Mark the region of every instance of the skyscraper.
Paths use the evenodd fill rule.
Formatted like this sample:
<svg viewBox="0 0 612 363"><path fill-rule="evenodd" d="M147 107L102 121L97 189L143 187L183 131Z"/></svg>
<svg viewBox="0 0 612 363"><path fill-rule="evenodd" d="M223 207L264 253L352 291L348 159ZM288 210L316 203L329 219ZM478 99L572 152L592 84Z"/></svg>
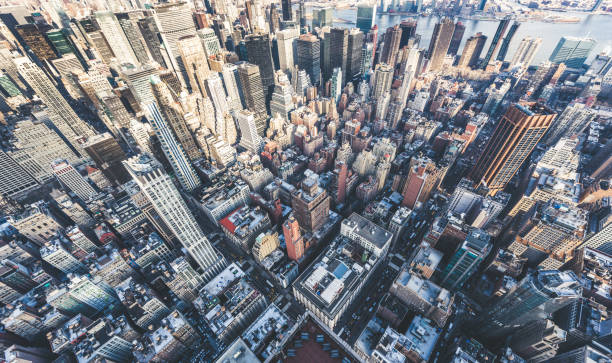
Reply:
<svg viewBox="0 0 612 363"><path fill-rule="evenodd" d="M390 90L393 79L393 67L385 63L377 64L374 73L374 78L372 92L372 96L375 100L379 100L384 94Z"/></svg>
<svg viewBox="0 0 612 363"><path fill-rule="evenodd" d="M132 49L137 61L143 63L150 61L147 51L144 39L137 26L138 17L137 12L125 12L123 13L116 13L115 15L126 37L129 44Z"/></svg>
<svg viewBox="0 0 612 363"><path fill-rule="evenodd" d="M184 71L178 48L178 40L183 37L192 35L196 35L196 29L191 10L186 2L177 2L175 3L163 3L154 6L155 10L154 17L158 31L163 43L163 48L170 62L168 66L178 76L182 83L183 79L180 75L185 72ZM184 88L187 85L182 84Z"/></svg>
<svg viewBox="0 0 612 363"><path fill-rule="evenodd" d="M474 67L477 66L482 51L486 42L487 38L486 36L479 32L467 39L457 66L460 68Z"/></svg>
<svg viewBox="0 0 612 363"><path fill-rule="evenodd" d="M409 39L414 38L417 36L416 31L417 25L417 21L415 20L404 20L400 23L400 27L402 31L399 48L401 49L402 48L409 44L408 43Z"/></svg>
<svg viewBox="0 0 612 363"><path fill-rule="evenodd" d="M500 45L500 41L506 30L510 22L510 18L506 18L501 20L498 26L495 34L490 45L482 64L482 68L485 69L489 63L493 58L497 50Z"/></svg>
<svg viewBox="0 0 612 363"><path fill-rule="evenodd" d="M274 65L272 57L270 39L268 34L250 34L245 39L249 63L257 65L259 68L260 77L264 92L266 105L268 105L273 90L274 82Z"/></svg>
<svg viewBox="0 0 612 363"><path fill-rule="evenodd" d="M283 224L283 233L287 249L287 254L289 258L296 261L300 260L304 253L304 245L303 238L301 235L299 226L298 222L293 215L290 215L287 220Z"/></svg>
<svg viewBox="0 0 612 363"><path fill-rule="evenodd" d="M465 25L462 23L458 21L455 25L455 26L449 47L447 53L451 55L456 55L458 51L460 45L464 34L465 32Z"/></svg>
<svg viewBox="0 0 612 363"><path fill-rule="evenodd" d="M259 153L262 142L262 138L258 135L256 126L255 119L253 112L248 110L243 110L238 112L236 116L241 135L240 141L240 145L251 152L257 155Z"/></svg>
<svg viewBox="0 0 612 363"><path fill-rule="evenodd" d="M528 36L523 38L521 42L510 63L510 68L511 68L519 64L526 68L530 66L542 43L542 38L533 38Z"/></svg>
<svg viewBox="0 0 612 363"><path fill-rule="evenodd" d="M347 60L346 75L346 82L360 80L360 74L362 59L362 51L364 38L364 34L359 30L354 28L350 30L348 38Z"/></svg>
<svg viewBox="0 0 612 363"><path fill-rule="evenodd" d="M181 145L188 158L193 161L201 157L201 153L186 123L184 116L185 113L179 103L175 101L168 85L161 81L156 77L152 77L151 85L159 110L163 116L166 124L171 128L175 138Z"/></svg>
<svg viewBox="0 0 612 363"><path fill-rule="evenodd" d="M551 314L570 303L581 296L582 288L575 274L570 271L561 272L554 270L550 271L535 271L524 278L498 301L489 307L479 317L476 328L479 335L494 339L504 335L515 328L530 322L546 318Z"/></svg>
<svg viewBox="0 0 612 363"><path fill-rule="evenodd" d="M0 149L0 167L3 172L0 175L0 195L4 198L15 198L17 199L25 196L29 192L37 188L39 184L36 181L30 174L26 172L24 168L20 165L4 151Z"/></svg>
<svg viewBox="0 0 612 363"><path fill-rule="evenodd" d="M124 161L124 165L160 217L176 236L182 245L206 274L210 269L217 270L223 264L222 260L211 245L188 208L185 202L167 174L163 170L162 165L149 154L141 154Z"/></svg>
<svg viewBox="0 0 612 363"><path fill-rule="evenodd" d="M247 62L241 62L238 66L238 72L244 98L244 102L247 108L255 114L255 119L258 135L263 136L266 128L267 114L265 100L262 83L258 66Z"/></svg>
<svg viewBox="0 0 612 363"><path fill-rule="evenodd" d="M450 44L455 25L452 19L446 17L436 24L433 32L428 51L429 64L428 69L431 71L436 71L440 69L442 65Z"/></svg>
<svg viewBox="0 0 612 363"><path fill-rule="evenodd" d="M164 67L168 67L165 61L161 51L161 47L160 42L158 37L159 31L157 25L153 16L147 16L143 18L138 20L137 23L139 29L145 42L146 47L151 55L152 60L156 61L160 66Z"/></svg>
<svg viewBox="0 0 612 363"><path fill-rule="evenodd" d="M450 290L460 289L464 284L478 268L480 264L488 255L492 247L490 243L490 237L484 230L476 229L469 233L465 241L458 247L440 276L440 285Z"/></svg>
<svg viewBox="0 0 612 363"><path fill-rule="evenodd" d="M41 69L25 57L13 59L20 74L43 101L48 108L49 116L52 122L63 135L78 152L82 152L77 140L86 137L94 135L93 129L80 118L76 114L48 77L44 73Z"/></svg>
<svg viewBox="0 0 612 363"><path fill-rule="evenodd" d="M515 21L510 28L503 41L496 59L499 61L504 61L506 57L509 47L511 41L516 31L520 25L520 23Z"/></svg>
<svg viewBox="0 0 612 363"><path fill-rule="evenodd" d="M547 145L553 145L557 143L557 141L563 137L570 137L580 133L595 119L596 113L589 107L586 104L578 102L573 102L567 106L563 112L556 118L548 130L545 140Z"/></svg>
<svg viewBox="0 0 612 363"><path fill-rule="evenodd" d="M239 83L238 68L235 64L231 64L225 63L223 67L221 74L225 90L228 96L228 101L232 110L237 111L243 109L242 101L241 90L238 86Z"/></svg>
<svg viewBox="0 0 612 363"><path fill-rule="evenodd" d="M305 70L309 76L312 84L318 86L320 82L320 40L315 36L311 34L302 34L297 41L297 64L299 68Z"/></svg>
<svg viewBox="0 0 612 363"><path fill-rule="evenodd" d="M149 114L149 119L152 126L161 145L163 151L182 187L186 190L191 191L200 185L200 181L188 158L187 154L175 137L169 124L163 116L155 102L152 102L146 105L146 109ZM151 82L154 85L161 83L160 79L156 77L152 77Z"/></svg>
<svg viewBox="0 0 612 363"><path fill-rule="evenodd" d="M595 39L589 38L583 38L567 36L562 36L552 53L549 59L552 62L557 64L564 63L569 68L581 68L596 43Z"/></svg>
<svg viewBox="0 0 612 363"><path fill-rule="evenodd" d="M117 62L123 63L124 62L128 62L134 64L138 61L131 47L125 34L121 28L117 19L114 13L110 11L99 11L94 13L95 18L116 58Z"/></svg>
<svg viewBox="0 0 612 363"><path fill-rule="evenodd" d="M292 13L291 0L282 0L281 2L282 12L282 16L284 21L291 21L292 19Z"/></svg>
<svg viewBox="0 0 612 363"><path fill-rule="evenodd" d="M88 138L83 148L101 170L104 175L110 180L112 180L118 185L128 182L130 178L122 163L127 157L126 155L118 143L112 136L110 133L106 132Z"/></svg>
<svg viewBox="0 0 612 363"><path fill-rule="evenodd" d="M402 34L402 30L398 24L393 27L388 28L385 34L384 39L383 48L380 57L380 62L388 64L393 67L394 67L397 61L397 57L399 50L399 46Z"/></svg>
<svg viewBox="0 0 612 363"><path fill-rule="evenodd" d="M533 102L531 103L518 103L510 106L502 117L470 174L470 178L478 184L486 186L492 195L502 190L514 175L550 126L556 115L553 111L543 105Z"/></svg>
<svg viewBox="0 0 612 363"><path fill-rule="evenodd" d="M346 74L346 69L348 46L348 30L341 28L332 28L329 35L330 37L330 41L329 46L330 52L329 56L330 60L330 69L341 68L342 74ZM346 83L344 80L342 84Z"/></svg>
<svg viewBox="0 0 612 363"><path fill-rule="evenodd" d="M181 74L188 89L193 93L198 93L203 97L207 96L205 89L205 81L211 73L201 39L195 35L191 35L177 39L177 48L184 66L184 73Z"/></svg>
<svg viewBox="0 0 612 363"><path fill-rule="evenodd" d="M279 31L276 33L277 45L279 57L279 66L281 70L286 71L290 70L295 66L294 59L294 55L296 47L296 43L297 37L299 33L296 29L291 28Z"/></svg>
<svg viewBox="0 0 612 363"><path fill-rule="evenodd" d="M357 5L357 13L356 26L363 34L367 34L370 30L374 24L374 20L376 16L376 6L365 3L361 3Z"/></svg>
<svg viewBox="0 0 612 363"><path fill-rule="evenodd" d="M40 27L34 24L23 24L15 27L16 31L24 41L26 46L32 51L41 62L42 62L56 58L56 53L50 43L44 35Z"/></svg>
<svg viewBox="0 0 612 363"><path fill-rule="evenodd" d="M63 185L79 197L82 201L86 202L92 199L97 194L94 189L68 161L59 159L52 163L52 168L53 172L62 185Z"/></svg>

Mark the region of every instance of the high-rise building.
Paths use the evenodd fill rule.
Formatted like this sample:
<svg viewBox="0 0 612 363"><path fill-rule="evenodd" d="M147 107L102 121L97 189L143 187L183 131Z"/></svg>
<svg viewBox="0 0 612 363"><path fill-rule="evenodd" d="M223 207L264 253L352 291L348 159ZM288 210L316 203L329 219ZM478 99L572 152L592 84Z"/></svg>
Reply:
<svg viewBox="0 0 612 363"><path fill-rule="evenodd" d="M181 74L188 89L193 93L198 93L203 97L207 96L205 89L205 81L211 73L201 39L195 35L191 35L177 39L177 48L184 66L184 73Z"/></svg>
<svg viewBox="0 0 612 363"><path fill-rule="evenodd" d="M521 42L510 63L510 68L511 68L519 64L526 68L530 66L542 43L542 38L533 38L528 36L523 38Z"/></svg>
<svg viewBox="0 0 612 363"><path fill-rule="evenodd" d="M330 199L325 189L320 186L317 174L312 173L303 180L301 184L301 188L292 193L291 201L295 217L301 227L307 231L313 232L319 229L328 220L329 216Z"/></svg>
<svg viewBox="0 0 612 363"><path fill-rule="evenodd" d="M138 12L125 12L121 13L115 13L118 22L135 56L137 61L141 63L146 63L150 60L143 37L137 26L138 16Z"/></svg>
<svg viewBox="0 0 612 363"><path fill-rule="evenodd" d="M221 75L226 93L228 97L228 101L232 110L238 111L243 109L242 99L243 97L241 88L239 88L239 82L238 67L234 64L225 63L222 69Z"/></svg>
<svg viewBox="0 0 612 363"><path fill-rule="evenodd" d="M471 276L478 268L480 264L488 255L492 247L490 243L490 237L484 230L475 229L470 232L465 240L457 249L451 258L448 264L442 272L440 276L440 285L450 290L455 290L460 289Z"/></svg>
<svg viewBox="0 0 612 363"><path fill-rule="evenodd" d="M491 60L493 60L496 52L501 43L500 42L510 22L510 18L506 18L501 20L498 26L495 34L492 40L483 62L482 65L482 69L485 69Z"/></svg>
<svg viewBox="0 0 612 363"><path fill-rule="evenodd" d="M149 154L141 154L124 161L124 165L160 217L172 231L183 246L206 274L219 272L214 270L224 263L220 257L211 245L170 178L163 170L162 165Z"/></svg>
<svg viewBox="0 0 612 363"><path fill-rule="evenodd" d="M122 163L127 157L118 142L114 139L110 133L106 132L88 138L85 144L83 144L83 148L101 170L108 179L113 181L118 184L123 184L130 180L130 176L125 169Z"/></svg>
<svg viewBox="0 0 612 363"><path fill-rule="evenodd" d="M457 66L460 68L464 68L471 67L473 68L477 66L482 51L486 42L487 38L486 36L479 32L467 39Z"/></svg>
<svg viewBox="0 0 612 363"><path fill-rule="evenodd" d="M543 362L555 356L560 344L566 340L567 332L556 325L552 320L546 319L532 322L526 325L520 329L513 335L509 344L513 352L517 354L522 358L532 362Z"/></svg>
<svg viewBox="0 0 612 363"><path fill-rule="evenodd" d="M42 62L56 58L56 54L51 45L43 33L44 25L39 26L35 24L23 24L15 27L15 29L27 46L36 56L41 62Z"/></svg>
<svg viewBox="0 0 612 363"><path fill-rule="evenodd" d="M436 71L440 69L446 56L454 31L455 25L452 19L448 18L444 18L435 25L428 51L429 64L428 69L431 71Z"/></svg>
<svg viewBox="0 0 612 363"><path fill-rule="evenodd" d="M315 35L309 34L304 34L299 36L297 42L297 61L296 63L299 68L305 70L309 76L312 85L317 86L319 85L321 76L320 73L320 40Z"/></svg>
<svg viewBox="0 0 612 363"><path fill-rule="evenodd" d="M241 146L255 154L259 154L262 142L261 138L257 132L258 131L256 126L255 119L253 112L248 110L243 110L238 112L236 117L241 134L240 143Z"/></svg>
<svg viewBox="0 0 612 363"><path fill-rule="evenodd" d="M400 23L400 27L402 31L400 42L400 46L399 44L400 49L408 45L410 39L414 39L417 36L416 31L417 25L417 21L411 19L409 20L404 20Z"/></svg>
<svg viewBox="0 0 612 363"><path fill-rule="evenodd" d="M390 91L393 79L393 75L394 71L393 67L384 63L380 63L376 65L374 73L374 78L372 92L372 96L375 100L379 100L384 94Z"/></svg>
<svg viewBox="0 0 612 363"><path fill-rule="evenodd" d="M577 69L581 68L590 53L595 46L596 42L593 38L583 38L567 36L563 36L558 42L549 59L552 62L558 64L563 63L568 67Z"/></svg>
<svg viewBox="0 0 612 363"><path fill-rule="evenodd" d="M291 0L283 0L281 1L282 13L282 17L284 21L291 21L292 19L292 13L293 13L292 9Z"/></svg>
<svg viewBox="0 0 612 363"><path fill-rule="evenodd" d="M210 28L204 28L197 31L199 37L202 43L203 48L206 55L208 57L219 54L221 51L221 46L219 42L219 39L216 34L214 30Z"/></svg>
<svg viewBox="0 0 612 363"><path fill-rule="evenodd" d="M449 47L447 53L448 54L455 56L457 53L465 32L465 25L462 23L458 21L455 25L455 26Z"/></svg>
<svg viewBox="0 0 612 363"><path fill-rule="evenodd" d="M509 47L511 41L516 32L520 25L520 23L515 21L510 28L503 41L499 50L499 52L496 59L499 61L504 61L506 57Z"/></svg>
<svg viewBox="0 0 612 363"><path fill-rule="evenodd" d="M185 113L179 103L174 100L172 92L166 83L162 82L159 78L151 77L151 86L158 106L157 110L160 111L166 124L171 128L174 136L181 145L189 160L195 160L201 157L202 155L188 127L184 117ZM155 117L153 114L151 116Z"/></svg>
<svg viewBox="0 0 612 363"><path fill-rule="evenodd" d="M304 253L304 243L303 238L300 231L300 227L298 222L293 215L290 215L288 219L283 223L283 233L287 250L287 254L290 259L297 261L301 259Z"/></svg>
<svg viewBox="0 0 612 363"><path fill-rule="evenodd" d="M338 67L333 69L333 73L331 79L331 84L330 97L337 103L340 99L342 92L342 82L343 84L342 76L342 72L341 68Z"/></svg>
<svg viewBox="0 0 612 363"><path fill-rule="evenodd" d="M356 26L363 34L367 34L374 25L374 20L376 16L376 6L370 4L364 3L360 3L357 7L357 15Z"/></svg>
<svg viewBox="0 0 612 363"><path fill-rule="evenodd" d="M274 91L270 105L270 112L273 118L279 115L284 119L288 121L289 119L289 112L293 110L295 107L293 100L293 93L290 84L283 82L275 85L275 91Z"/></svg>
<svg viewBox="0 0 612 363"><path fill-rule="evenodd" d="M74 48L68 37L66 29L54 29L46 32L46 37L59 55L73 54L76 53Z"/></svg>
<svg viewBox="0 0 612 363"><path fill-rule="evenodd" d="M178 48L178 40L183 37L191 35L196 35L196 29L191 10L186 2L176 2L174 3L165 3L159 4L154 7L155 10L154 17L158 31L164 45L164 50L170 63L169 66L181 81L184 80L180 76L184 71L182 62ZM187 85L182 84L184 88Z"/></svg>
<svg viewBox="0 0 612 363"><path fill-rule="evenodd" d="M82 263L63 247L59 239L55 239L45 244L40 250L41 258L50 265L66 274L79 272L84 273L88 271L85 265Z"/></svg>
<svg viewBox="0 0 612 363"><path fill-rule="evenodd" d="M384 40L383 47L382 51L380 55L380 62L385 63L393 67L396 65L399 51L399 46L402 34L402 30L399 25L395 25L395 26L388 28L384 36Z"/></svg>
<svg viewBox="0 0 612 363"><path fill-rule="evenodd" d="M155 101L150 82L151 76L160 74L157 66L153 63L144 64L137 67L123 67L121 73L125 79L130 90L140 107L144 107L148 104Z"/></svg>
<svg viewBox="0 0 612 363"><path fill-rule="evenodd" d="M207 93L213 104L215 110L216 118L221 120L229 111L229 107L227 95L223 86L223 83L217 72L213 72L206 80L206 89Z"/></svg>
<svg viewBox="0 0 612 363"><path fill-rule="evenodd" d="M596 115L593 110L583 103L575 102L568 105L565 109L553 122L546 135L546 144L550 145L554 145L563 137L570 137L580 133L595 119Z"/></svg>
<svg viewBox="0 0 612 363"><path fill-rule="evenodd" d="M200 180L192 166L186 153L175 137L170 127L160 112L158 107L155 103L151 103L147 106L147 110L151 116L150 122L161 145L161 148L165 155L182 187L186 190L190 191L196 188L201 184Z"/></svg>
<svg viewBox="0 0 612 363"><path fill-rule="evenodd" d="M518 327L537 320L544 319L581 296L582 288L575 274L570 271L562 271L551 270L549 271L536 271L531 273L514 286L499 300L487 308L480 316L475 327L479 335L494 339L504 335Z"/></svg>
<svg viewBox="0 0 612 363"><path fill-rule="evenodd" d="M61 183L80 198L82 201L86 202L93 198L97 194L95 190L67 160L58 159L52 163L52 169L54 174Z"/></svg>
<svg viewBox="0 0 612 363"><path fill-rule="evenodd" d="M346 74L346 69L348 46L348 29L338 28L332 28L329 34L329 59L330 69L339 68L342 70L342 74Z"/></svg>
<svg viewBox="0 0 612 363"><path fill-rule="evenodd" d="M94 135L93 129L80 118L76 114L62 95L51 81L40 68L25 57L13 59L20 74L41 99L48 108L49 116L54 125L79 153L81 149L78 140Z"/></svg>
<svg viewBox="0 0 612 363"><path fill-rule="evenodd" d="M255 120L258 134L263 137L266 127L267 116L265 95L258 66L247 62L243 62L238 64L238 74L246 108L255 114Z"/></svg>
<svg viewBox="0 0 612 363"><path fill-rule="evenodd" d="M333 26L333 8L329 7L324 7L326 8L313 9L313 13L312 26L314 28L319 27L317 28L322 28L328 26Z"/></svg>
<svg viewBox="0 0 612 363"><path fill-rule="evenodd" d="M286 29L276 32L277 46L278 50L279 62L279 66L281 70L286 71L293 69L294 65L294 54L296 51L296 43L297 37L299 33L297 29L289 28L291 29Z"/></svg>
<svg viewBox="0 0 612 363"><path fill-rule="evenodd" d="M97 57L102 60L105 64L110 65L112 61L115 56L108 42L99 26L94 18L89 17L79 21L77 27L82 30L82 32L92 45L93 44L94 48L97 53Z"/></svg>
<svg viewBox="0 0 612 363"><path fill-rule="evenodd" d="M115 56L117 62L122 63L126 62L134 64L137 63L137 59L129 43L127 38L120 25L117 18L113 12L109 11L98 11L94 13L95 19Z"/></svg>
<svg viewBox="0 0 612 363"><path fill-rule="evenodd" d="M502 117L479 158L469 177L478 184L486 186L492 195L502 190L514 175L550 126L556 115L553 111L543 105L534 102L530 103L518 103L511 106Z"/></svg>
<svg viewBox="0 0 612 363"><path fill-rule="evenodd" d="M354 28L350 30L348 37L347 63L346 72L346 82L361 80L362 51L364 39L364 34L359 29Z"/></svg>
<svg viewBox="0 0 612 363"><path fill-rule="evenodd" d="M164 57L162 53L162 49L158 35L159 34L159 30L153 16L146 16L138 20L137 23L139 29L145 42L145 44L153 60L163 67L167 67Z"/></svg>
<svg viewBox="0 0 612 363"><path fill-rule="evenodd" d="M249 63L259 66L259 73L267 105L273 91L274 79L274 65L272 57L270 39L268 34L250 34L245 39Z"/></svg>

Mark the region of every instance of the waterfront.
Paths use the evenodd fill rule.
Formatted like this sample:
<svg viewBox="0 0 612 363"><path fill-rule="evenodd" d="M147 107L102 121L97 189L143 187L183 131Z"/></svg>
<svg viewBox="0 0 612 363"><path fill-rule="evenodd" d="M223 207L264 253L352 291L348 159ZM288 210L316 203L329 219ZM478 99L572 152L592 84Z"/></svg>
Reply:
<svg viewBox="0 0 612 363"><path fill-rule="evenodd" d="M612 16L600 15L593 15L579 13L571 14L583 19L578 23L554 23L533 21L521 23L510 45L507 58L511 58L523 37L530 36L543 38L542 45L534 60L534 65L547 60L554 49L561 36L576 36L580 37L589 35L597 41L596 47L591 54L591 58L602 51L612 49L612 32L604 30L609 29ZM486 48L495 33L499 21L461 19L466 28L459 51L461 52L467 38L480 31L488 37ZM421 48L427 48L435 25L439 18L435 16L428 17L418 17L417 33L421 35ZM409 18L417 17L384 14L376 16L376 23L379 28L379 33L383 33L387 28ZM352 9L335 10L334 18L355 21L356 17L356 10ZM355 23L345 23L337 22L334 26L345 27L354 27Z"/></svg>

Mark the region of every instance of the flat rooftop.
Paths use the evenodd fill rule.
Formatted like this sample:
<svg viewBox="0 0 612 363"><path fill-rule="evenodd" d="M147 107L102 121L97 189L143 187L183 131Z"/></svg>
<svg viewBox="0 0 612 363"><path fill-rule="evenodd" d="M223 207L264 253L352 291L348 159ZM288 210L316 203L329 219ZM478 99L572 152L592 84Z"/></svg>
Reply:
<svg viewBox="0 0 612 363"><path fill-rule="evenodd" d="M360 237L370 242L380 249L384 248L385 244L389 243L393 236L392 233L360 215L356 213L352 213L350 216L342 221L342 227L350 229Z"/></svg>

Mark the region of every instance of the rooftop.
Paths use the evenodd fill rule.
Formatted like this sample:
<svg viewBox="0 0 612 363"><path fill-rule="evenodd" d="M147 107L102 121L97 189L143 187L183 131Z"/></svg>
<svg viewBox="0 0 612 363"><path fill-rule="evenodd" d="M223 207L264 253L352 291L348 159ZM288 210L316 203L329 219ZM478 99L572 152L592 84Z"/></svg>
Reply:
<svg viewBox="0 0 612 363"><path fill-rule="evenodd" d="M216 296L220 294L225 288L235 280L242 277L246 275L245 274L236 263L232 263L216 276L209 282L204 286L203 291L210 297Z"/></svg>
<svg viewBox="0 0 612 363"><path fill-rule="evenodd" d="M411 291L422 299L435 306L443 310L448 310L452 301L450 292L428 280L422 278L417 275L406 270L402 270L394 283L398 284Z"/></svg>
<svg viewBox="0 0 612 363"><path fill-rule="evenodd" d="M255 352L256 355L264 360L270 356L276 354L281 342L292 327L292 323L289 319L275 304L271 304L242 335L244 341L251 351Z"/></svg>
<svg viewBox="0 0 612 363"><path fill-rule="evenodd" d="M255 232L268 217L266 213L258 207L251 207L247 205L238 208L222 219L218 222L227 230L240 238L245 238Z"/></svg>
<svg viewBox="0 0 612 363"><path fill-rule="evenodd" d="M356 213L352 213L350 216L342 221L341 231L350 230L361 238L371 243L380 249L384 249L385 246L389 244L393 236L393 234L367 219Z"/></svg>
<svg viewBox="0 0 612 363"><path fill-rule="evenodd" d="M218 357L215 363L248 363L261 362L241 338L237 338L223 353L222 355Z"/></svg>

